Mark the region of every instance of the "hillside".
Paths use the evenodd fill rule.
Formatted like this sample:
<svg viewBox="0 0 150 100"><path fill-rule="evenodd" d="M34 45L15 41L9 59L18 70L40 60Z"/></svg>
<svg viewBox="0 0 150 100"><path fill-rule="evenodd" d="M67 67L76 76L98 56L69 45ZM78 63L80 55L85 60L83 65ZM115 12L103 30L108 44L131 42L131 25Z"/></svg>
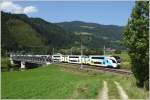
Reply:
<svg viewBox="0 0 150 100"><path fill-rule="evenodd" d="M23 14L13 14L1 12L2 24L2 53L6 52L7 51L15 51L13 52L20 51L31 52L35 52L39 53L40 52L42 53L51 51L51 50L53 47L58 48L68 47L72 41L70 37L72 37L60 27L56 25L45 21L45 20L38 18L30 18L27 16Z"/></svg>
<svg viewBox="0 0 150 100"><path fill-rule="evenodd" d="M40 33L37 33L35 29L34 29L28 24L22 20L19 19L14 17L14 16L10 14L3 13L1 14L2 22L2 36L1 34L2 42L2 50L6 50L15 51L15 50L17 51L26 49L28 46L28 48L32 46L44 46L44 43L41 38L39 34Z"/></svg>
<svg viewBox="0 0 150 100"><path fill-rule="evenodd" d="M73 22L69 22L55 23L65 29L68 32L70 32L76 35L80 35L81 33L85 46L91 47L95 47L95 48L97 47L102 48L104 44L105 45L107 46L105 47L120 48L120 47L117 43L118 40L119 42L122 38L122 34L123 28L122 26L110 25L103 25L95 23L89 23L78 21L71 21Z"/></svg>
<svg viewBox="0 0 150 100"><path fill-rule="evenodd" d="M71 34L67 33L65 30L58 26L49 22L44 21L43 19L37 18L31 18L30 21L31 22L33 27L37 30L38 33L39 31L40 35L41 35L46 39L47 43L47 45L48 45L53 48L53 47L58 48L65 48L67 47L72 43Z"/></svg>
<svg viewBox="0 0 150 100"><path fill-rule="evenodd" d="M51 23L44 20L40 18L31 18L24 14L14 14L2 12L1 14L2 22L2 54L3 54L7 51L14 51L14 52L18 51L40 53L51 53L53 48L55 48L55 50L65 49L69 50L66 52L70 52L70 48L72 47L76 48L80 48L80 41L82 40L83 47L89 49L94 49L99 50L97 49L102 49L104 45L108 48L109 47L117 49L122 49L122 48L118 43L122 38L122 33L123 27L112 25L102 25L94 23L89 23L78 21L67 22L57 23Z"/></svg>

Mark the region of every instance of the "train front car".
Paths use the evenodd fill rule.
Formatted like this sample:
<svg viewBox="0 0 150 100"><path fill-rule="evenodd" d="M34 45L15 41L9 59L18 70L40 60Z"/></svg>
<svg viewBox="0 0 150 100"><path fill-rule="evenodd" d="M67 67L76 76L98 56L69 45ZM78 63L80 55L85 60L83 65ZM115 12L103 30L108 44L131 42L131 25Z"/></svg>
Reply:
<svg viewBox="0 0 150 100"><path fill-rule="evenodd" d="M106 56L96 55L92 55L88 58L90 58L90 63L88 64L92 65L104 67L114 68L118 68L118 64L115 58L113 57Z"/></svg>
<svg viewBox="0 0 150 100"><path fill-rule="evenodd" d="M118 56L110 56L115 58L117 62L119 67L120 67L121 63L121 58Z"/></svg>
<svg viewBox="0 0 150 100"><path fill-rule="evenodd" d="M107 67L114 68L118 68L119 66L116 59L113 57L105 57L105 62Z"/></svg>

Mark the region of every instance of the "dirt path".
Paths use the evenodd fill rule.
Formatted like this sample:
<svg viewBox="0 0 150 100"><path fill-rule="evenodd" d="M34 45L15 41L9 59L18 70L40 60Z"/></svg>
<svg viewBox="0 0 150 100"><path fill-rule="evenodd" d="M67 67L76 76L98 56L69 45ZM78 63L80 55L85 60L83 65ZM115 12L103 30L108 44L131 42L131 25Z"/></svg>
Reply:
<svg viewBox="0 0 150 100"><path fill-rule="evenodd" d="M99 93L97 99L104 100L109 100L108 94L108 90L107 83L108 82L104 81L103 85L104 83L103 88Z"/></svg>
<svg viewBox="0 0 150 100"><path fill-rule="evenodd" d="M126 93L123 89L118 82L115 81L114 83L116 84L118 91L120 95L120 99L123 100L128 100L128 97Z"/></svg>

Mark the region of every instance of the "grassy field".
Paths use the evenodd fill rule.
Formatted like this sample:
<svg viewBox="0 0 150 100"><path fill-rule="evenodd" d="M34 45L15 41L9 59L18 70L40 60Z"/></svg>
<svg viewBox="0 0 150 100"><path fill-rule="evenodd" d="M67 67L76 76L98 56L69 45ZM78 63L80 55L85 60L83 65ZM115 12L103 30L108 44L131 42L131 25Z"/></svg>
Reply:
<svg viewBox="0 0 150 100"><path fill-rule="evenodd" d="M3 99L9 98L13 99L20 98L26 99L25 98L37 99L35 98L42 99L47 99L51 98L60 99L69 99L73 98L88 99L96 99L99 92L99 90L101 90L103 86L103 81L106 81L108 85L108 90L109 90L108 94L110 99L115 99L113 98L119 99L120 97L118 93L118 91L114 83L112 82L116 81L120 83L120 84L126 92L130 99L143 99L147 98L148 94L148 91L142 90L144 89L137 88L134 82L134 78L131 76L132 77L127 77L119 75L115 75L108 73L85 72L74 69L66 68L56 65L50 65L48 66L42 67L34 69L24 71L6 72L2 72L1 83L1 95Z"/></svg>

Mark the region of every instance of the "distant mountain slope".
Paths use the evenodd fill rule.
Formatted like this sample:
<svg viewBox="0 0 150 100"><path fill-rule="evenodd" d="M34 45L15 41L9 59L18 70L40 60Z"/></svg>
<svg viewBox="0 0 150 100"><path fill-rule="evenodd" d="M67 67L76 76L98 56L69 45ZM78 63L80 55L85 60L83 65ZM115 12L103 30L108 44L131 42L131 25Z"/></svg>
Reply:
<svg viewBox="0 0 150 100"><path fill-rule="evenodd" d="M23 21L12 16L10 15L12 14L3 13L1 14L2 22L2 32L1 36L2 42L2 49L11 50L20 50L30 46L44 46L43 40L42 42L40 35L38 34L40 33L35 32L37 31L35 30L28 24Z"/></svg>
<svg viewBox="0 0 150 100"><path fill-rule="evenodd" d="M122 33L123 27L115 25L103 25L95 23L89 23L78 21L71 21L73 22L69 22L55 23L60 26L66 30L72 32L83 32L92 33L93 35L97 35L102 37L103 36L107 37L114 40L120 40L122 37Z"/></svg>
<svg viewBox="0 0 150 100"><path fill-rule="evenodd" d="M1 12L2 26L1 38L2 40L1 45L2 49L2 53L6 51L12 51L16 52L17 51L34 52L51 52L53 48L57 48L54 50L65 49L70 49L71 47L80 48L80 42L82 39L82 43L85 48L95 49L99 49L103 48L104 44L106 47L117 48L122 48L122 47L118 45L116 41L118 41L122 39L122 33L123 27L112 25L102 25L94 23L89 23L77 21L69 22L55 23L51 23L44 20L40 18L31 18L24 14L13 14Z"/></svg>
<svg viewBox="0 0 150 100"><path fill-rule="evenodd" d="M50 49L54 48L52 47L59 48L68 47L70 44L72 40L70 37L72 36L69 34L64 30L60 27L54 24L47 22L42 19L38 18L30 18L27 16L23 14L13 14L1 12L2 24L2 46L2 51L10 50L12 51L23 50L27 51L31 50L36 51L42 51L42 49L47 49L47 51Z"/></svg>
<svg viewBox="0 0 150 100"><path fill-rule="evenodd" d="M86 40L85 45L87 45L91 47L103 47L103 45L106 45L108 47L119 48L121 47L116 44L116 41L118 41L122 39L122 35L123 27L114 25L102 25L94 23L89 23L78 21L71 21L73 22L69 22L55 23L58 25L65 29L65 30L74 34L78 35L82 34L83 39L85 42ZM85 37L89 37L88 39Z"/></svg>
<svg viewBox="0 0 150 100"><path fill-rule="evenodd" d="M49 22L44 21L43 19L37 18L31 18L30 21L32 24L32 25L37 31L38 32L46 39L48 45L50 45L52 47L61 48L68 47L68 45L70 45L72 43L71 34L69 34L63 29L57 25L53 24Z"/></svg>

